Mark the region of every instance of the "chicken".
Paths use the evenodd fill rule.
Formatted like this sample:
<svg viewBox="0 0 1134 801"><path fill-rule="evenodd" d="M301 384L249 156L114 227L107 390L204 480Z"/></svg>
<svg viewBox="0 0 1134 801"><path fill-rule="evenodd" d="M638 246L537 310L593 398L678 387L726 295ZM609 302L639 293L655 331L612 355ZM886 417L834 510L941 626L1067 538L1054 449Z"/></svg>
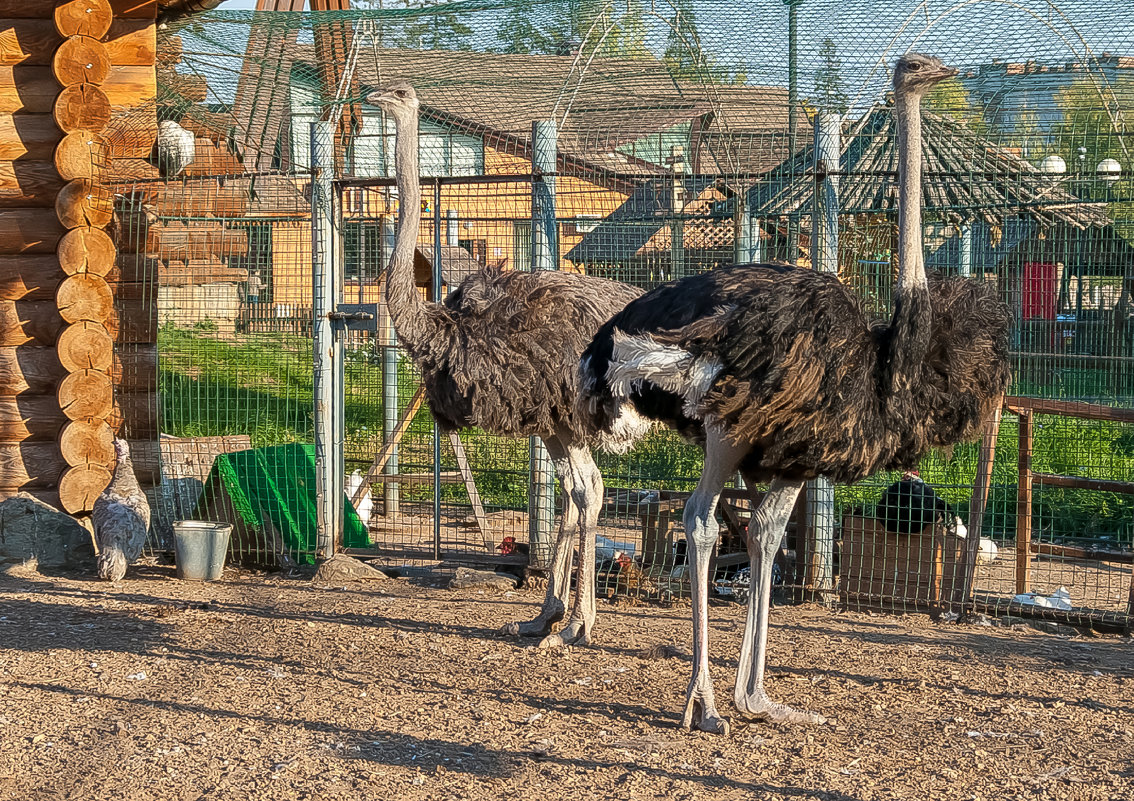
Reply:
<svg viewBox="0 0 1134 801"><path fill-rule="evenodd" d="M111 482L95 501L91 517L98 549L98 573L101 578L112 581L120 581L125 574L127 566L138 558L147 536L150 522L150 509L148 501L135 476L128 445L124 439L116 439L114 445L117 458L117 464Z"/></svg>
<svg viewBox="0 0 1134 801"><path fill-rule="evenodd" d="M526 564L522 565L510 564L498 567L496 572L512 575L518 579L520 587L527 589L536 589L541 590L546 588L547 578L544 572ZM505 536L496 548L500 551L502 556L522 556L530 558L530 544L518 541L512 536Z"/></svg>
<svg viewBox="0 0 1134 801"><path fill-rule="evenodd" d="M194 161L196 139L194 134L172 120L165 120L159 123L157 136L154 147L154 163L163 177L169 179L180 175L188 165Z"/></svg>
<svg viewBox="0 0 1134 801"><path fill-rule="evenodd" d="M653 592L652 582L635 560L626 554L620 554L613 562L617 566L616 593L638 595Z"/></svg>

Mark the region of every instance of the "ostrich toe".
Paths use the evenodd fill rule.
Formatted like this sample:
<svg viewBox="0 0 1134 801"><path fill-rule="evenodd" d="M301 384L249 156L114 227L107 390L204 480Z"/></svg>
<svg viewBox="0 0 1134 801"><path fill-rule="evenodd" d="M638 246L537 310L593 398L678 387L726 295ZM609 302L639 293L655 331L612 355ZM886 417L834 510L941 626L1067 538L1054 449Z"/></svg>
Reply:
<svg viewBox="0 0 1134 801"><path fill-rule="evenodd" d="M771 701L761 689L752 693L739 696L735 700L738 711L742 717L752 720L764 720L770 722L787 724L820 725L826 723L826 719L821 715L805 710L798 710L786 705Z"/></svg>

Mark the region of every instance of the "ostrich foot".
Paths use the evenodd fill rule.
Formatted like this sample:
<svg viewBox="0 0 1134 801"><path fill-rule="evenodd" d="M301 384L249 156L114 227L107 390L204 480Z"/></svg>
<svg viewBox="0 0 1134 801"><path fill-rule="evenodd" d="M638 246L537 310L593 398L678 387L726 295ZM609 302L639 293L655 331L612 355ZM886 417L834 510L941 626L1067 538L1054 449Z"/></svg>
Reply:
<svg viewBox="0 0 1134 801"><path fill-rule="evenodd" d="M534 637L548 635L553 624L561 620L565 614L565 607L560 603L554 603L544 607L536 618L530 621L520 622L512 622L504 625L501 629L501 633L505 635Z"/></svg>
<svg viewBox="0 0 1134 801"><path fill-rule="evenodd" d="M590 627L584 621L572 618L558 633L547 635L539 644L539 648L554 648L569 645L586 645L590 643Z"/></svg>
<svg viewBox="0 0 1134 801"><path fill-rule="evenodd" d="M804 710L798 710L783 704L772 702L762 690L758 690L749 694L739 695L734 699L739 713L744 718L754 720L763 720L775 723L812 725L826 723L826 719L819 714Z"/></svg>
<svg viewBox="0 0 1134 801"><path fill-rule="evenodd" d="M727 736L730 732L730 725L727 719L720 716L716 709L711 689L707 694L695 688L690 693L685 706L682 724L686 730L698 730Z"/></svg>

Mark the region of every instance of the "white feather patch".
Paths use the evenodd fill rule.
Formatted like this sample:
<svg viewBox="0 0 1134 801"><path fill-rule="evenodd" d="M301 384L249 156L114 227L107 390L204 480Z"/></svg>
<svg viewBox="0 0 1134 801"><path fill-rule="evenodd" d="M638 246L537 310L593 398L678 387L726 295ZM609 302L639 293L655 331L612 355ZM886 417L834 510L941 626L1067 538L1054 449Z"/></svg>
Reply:
<svg viewBox="0 0 1134 801"><path fill-rule="evenodd" d="M723 367L717 360L702 357L698 358L678 346L660 344L648 334L627 335L615 329L613 333L613 349L612 358L607 370L607 379L614 398L629 398L634 386L640 382L647 382L683 398L683 407L686 414L698 418L697 408Z"/></svg>
<svg viewBox="0 0 1134 801"><path fill-rule="evenodd" d="M598 447L607 452L617 454L623 454L629 451L641 437L645 436L653 425L652 421L639 414L631 403L619 401L618 406L618 411L613 421L609 432L604 432L599 436Z"/></svg>

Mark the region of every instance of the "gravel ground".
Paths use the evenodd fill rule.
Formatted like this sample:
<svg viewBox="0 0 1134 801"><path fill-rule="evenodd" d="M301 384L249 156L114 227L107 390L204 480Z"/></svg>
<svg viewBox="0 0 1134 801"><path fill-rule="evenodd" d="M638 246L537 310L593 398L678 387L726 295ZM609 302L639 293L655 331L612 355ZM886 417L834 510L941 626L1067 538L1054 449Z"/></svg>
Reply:
<svg viewBox="0 0 1134 801"><path fill-rule="evenodd" d="M602 603L594 645L548 652L494 633L502 622L534 615L538 595L451 591L401 579L343 586L228 571L223 581L204 585L176 581L168 567L141 567L114 586L84 577L0 576L0 799L186 799L572 799L1131 799L1134 795L1134 649L1127 637L1055 636L1029 628L934 624L923 616L890 617L803 607L776 608L770 637L769 688L774 697L820 712L830 723L805 729L737 722L729 738L683 732L677 725L690 666L688 609ZM743 609L728 603L712 609L713 655L722 711L729 710Z"/></svg>

